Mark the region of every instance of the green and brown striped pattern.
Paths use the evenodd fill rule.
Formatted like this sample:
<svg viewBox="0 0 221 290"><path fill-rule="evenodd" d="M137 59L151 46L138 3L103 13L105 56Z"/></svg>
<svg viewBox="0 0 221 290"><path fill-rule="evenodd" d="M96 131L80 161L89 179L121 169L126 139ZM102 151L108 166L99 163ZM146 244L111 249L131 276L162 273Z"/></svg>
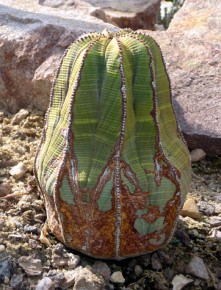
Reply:
<svg viewBox="0 0 221 290"><path fill-rule="evenodd" d="M188 151L177 124L171 100L170 84L160 49L154 40L149 36L126 29L116 33L108 32L86 34L73 43L65 53L57 72L52 89L50 103L40 146L35 161L35 174L45 202L49 227L54 235L67 246L92 256L101 258L120 259L153 251L166 245L169 241L173 233L177 218L190 184L190 164Z"/></svg>

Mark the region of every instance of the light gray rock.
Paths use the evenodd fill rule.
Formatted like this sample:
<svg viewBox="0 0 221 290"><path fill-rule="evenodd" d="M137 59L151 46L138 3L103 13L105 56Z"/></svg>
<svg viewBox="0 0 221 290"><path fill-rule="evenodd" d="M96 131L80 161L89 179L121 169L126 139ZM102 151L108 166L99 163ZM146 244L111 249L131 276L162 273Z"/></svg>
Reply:
<svg viewBox="0 0 221 290"><path fill-rule="evenodd" d="M86 267L84 268L80 266L74 270L75 283L73 289L74 290L92 290L90 289L97 290L103 290L105 285L105 282L101 275L95 275L91 270Z"/></svg>
<svg viewBox="0 0 221 290"><path fill-rule="evenodd" d="M5 246L1 244L0 245L0 253L4 252L5 250Z"/></svg>
<svg viewBox="0 0 221 290"><path fill-rule="evenodd" d="M125 277L124 279L123 275L121 271L115 271L110 277L110 281L114 283L118 283L120 284L125 282Z"/></svg>
<svg viewBox="0 0 221 290"><path fill-rule="evenodd" d="M64 272L64 280L60 287L65 290L74 285L75 281L75 271L73 270L69 271Z"/></svg>
<svg viewBox="0 0 221 290"><path fill-rule="evenodd" d="M188 278L183 275L184 274L178 274L180 275L176 275L173 279L172 281L173 289L174 290L180 290L186 286L188 284L194 281L193 280L193 279Z"/></svg>
<svg viewBox="0 0 221 290"><path fill-rule="evenodd" d="M194 256L191 260L187 266L186 271L186 273L190 274L198 278L204 279L205 280L209 280L209 275L205 265L203 259L197 256Z"/></svg>
<svg viewBox="0 0 221 290"><path fill-rule="evenodd" d="M38 0L13 0L15 1L2 0L0 7L0 57L1 61L0 66L0 109L5 109L13 112L17 112L22 108L31 109L35 108L46 111L48 105L51 86L57 67L66 48L79 36L83 33L91 31L102 31L104 28L115 29L111 24L104 23L100 20L87 14L84 10L73 10L67 11L59 9L45 7L38 4Z"/></svg>
<svg viewBox="0 0 221 290"><path fill-rule="evenodd" d="M17 114L16 113L12 119L11 123L12 125L16 125L18 124L29 115L29 111L25 109L21 109Z"/></svg>
<svg viewBox="0 0 221 290"><path fill-rule="evenodd" d="M32 258L31 256L23 256L18 259L18 263L20 266L25 272L28 276L37 276L41 274L42 272L42 265L41 260Z"/></svg>
<svg viewBox="0 0 221 290"><path fill-rule="evenodd" d="M19 163L11 168L10 172L9 172L11 176L15 178L16 180L19 179L24 176L24 175L27 171L27 167L21 162L19 162Z"/></svg>
<svg viewBox="0 0 221 290"><path fill-rule="evenodd" d="M221 242L221 231L217 229L214 229L212 232L211 237L214 238L220 242Z"/></svg>
<svg viewBox="0 0 221 290"><path fill-rule="evenodd" d="M211 227L217 227L221 226L221 216L213 216L209 218L209 223Z"/></svg>
<svg viewBox="0 0 221 290"><path fill-rule="evenodd" d="M206 157L206 152L205 154L204 150L200 149L195 149L191 151L191 161L194 162L202 160Z"/></svg>
<svg viewBox="0 0 221 290"><path fill-rule="evenodd" d="M122 28L128 27L134 29L149 29L154 30L158 13L160 8L160 0L135 0L124 0L119 1L107 0L106 1L100 0L91 0L75 1L71 0L67 1L63 0L39 0L40 4L53 7L65 9L75 9L78 7L87 7L87 8L91 15Z"/></svg>
<svg viewBox="0 0 221 290"><path fill-rule="evenodd" d="M111 271L108 265L105 263L101 261L96 261L92 267L92 270L99 274L104 278L106 282L109 282L110 277L111 273Z"/></svg>
<svg viewBox="0 0 221 290"><path fill-rule="evenodd" d="M54 290L55 288L55 284L49 277L46 277L42 278L35 289L36 290Z"/></svg>

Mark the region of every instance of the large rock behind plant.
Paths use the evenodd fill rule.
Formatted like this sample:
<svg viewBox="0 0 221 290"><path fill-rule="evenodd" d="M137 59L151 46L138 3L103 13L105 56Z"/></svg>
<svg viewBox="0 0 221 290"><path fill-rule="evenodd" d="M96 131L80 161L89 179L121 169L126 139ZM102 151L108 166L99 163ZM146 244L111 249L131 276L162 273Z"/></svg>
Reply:
<svg viewBox="0 0 221 290"><path fill-rule="evenodd" d="M92 15L105 21L105 22L109 22L121 28L125 28L129 27L135 30L138 29L149 29L153 30L155 26L158 12L159 12L160 4L161 0L125 0L121 1L105 0L66 0L39 0L39 3L43 5L65 9L76 9L76 7L95 7L91 11L91 15Z"/></svg>
<svg viewBox="0 0 221 290"><path fill-rule="evenodd" d="M221 2L218 0L211 1L197 0L186 0L183 6L176 14L169 27L168 31L154 34L156 38L161 46L167 64L172 86L172 93L175 107L179 123L190 148L202 148L207 154L212 155L221 154L221 61L220 63L221 55Z"/></svg>
<svg viewBox="0 0 221 290"><path fill-rule="evenodd" d="M100 31L105 28L112 29L114 27L99 20L89 15L83 10L78 10L74 12L59 10L38 5L37 0L29 1L25 0L19 1L14 1L10 3L11 7L0 5L0 109L4 108L14 112L18 111L22 107L36 108L45 111L48 105L51 83L64 50L81 34L93 30ZM9 5L7 0L2 0L1 3Z"/></svg>

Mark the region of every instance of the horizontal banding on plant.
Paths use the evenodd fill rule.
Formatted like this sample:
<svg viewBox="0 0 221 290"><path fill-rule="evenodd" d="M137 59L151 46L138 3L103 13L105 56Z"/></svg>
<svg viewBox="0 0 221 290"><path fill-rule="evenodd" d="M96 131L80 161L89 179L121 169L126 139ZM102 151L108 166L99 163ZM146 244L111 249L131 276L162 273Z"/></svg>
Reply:
<svg viewBox="0 0 221 290"><path fill-rule="evenodd" d="M189 154L177 124L171 100L170 83L160 49L151 37L125 29L115 33L92 33L83 36L73 43L65 53L57 72L51 93L51 98L41 143L35 159L35 173L45 201L49 226L56 237L69 247L95 257L118 259L134 256L153 251L167 244L173 232L179 212L190 183L190 169Z"/></svg>

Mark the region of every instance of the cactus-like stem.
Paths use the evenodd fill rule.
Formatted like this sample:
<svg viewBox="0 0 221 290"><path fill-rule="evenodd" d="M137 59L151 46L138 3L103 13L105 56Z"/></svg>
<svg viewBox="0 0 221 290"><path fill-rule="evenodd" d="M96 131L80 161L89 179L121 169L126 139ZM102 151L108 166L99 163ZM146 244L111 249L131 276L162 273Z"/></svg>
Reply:
<svg viewBox="0 0 221 290"><path fill-rule="evenodd" d="M46 117L46 122L40 146L35 159L35 173L45 202L49 226L56 237L69 247L95 257L121 259L153 251L167 244L173 232L178 215L190 183L190 164L188 151L177 124L171 98L170 82L159 46L151 37L125 29L114 34L106 31L84 35L74 42L65 53L57 72L52 88L49 108Z"/></svg>

